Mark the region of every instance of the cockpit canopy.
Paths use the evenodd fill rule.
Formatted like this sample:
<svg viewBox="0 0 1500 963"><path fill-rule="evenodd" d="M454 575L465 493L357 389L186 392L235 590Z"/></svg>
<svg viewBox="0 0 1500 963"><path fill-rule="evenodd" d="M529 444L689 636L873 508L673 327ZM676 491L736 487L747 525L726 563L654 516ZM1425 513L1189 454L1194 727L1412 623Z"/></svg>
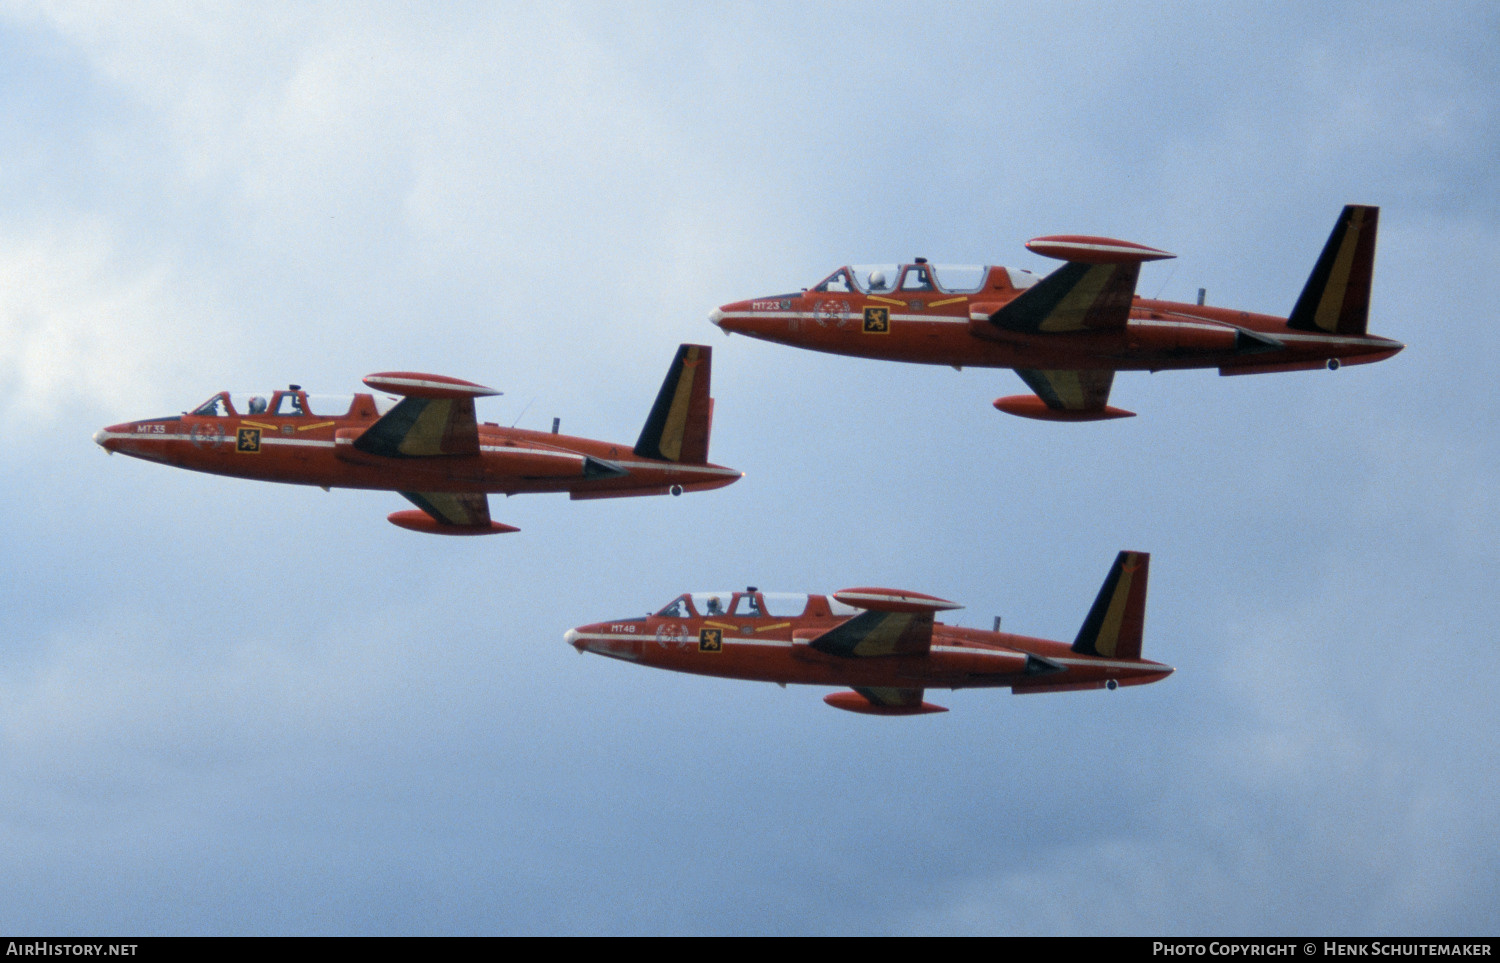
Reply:
<svg viewBox="0 0 1500 963"><path fill-rule="evenodd" d="M953 294L972 294L982 290L993 269L987 266L933 264L921 260L910 264L890 264L856 265L841 267L810 290L818 292L871 294L931 292ZM998 268L1006 274L1012 288L1029 288L1037 279L1029 272L1004 268Z"/></svg>
<svg viewBox="0 0 1500 963"><path fill-rule="evenodd" d="M741 619L750 618L792 618L804 615L808 610L810 596L802 593L763 593L753 588L742 592L725 591L684 593L654 614L659 618L709 618L720 617ZM826 601L835 616L851 616L860 611L830 598Z"/></svg>
<svg viewBox="0 0 1500 963"><path fill-rule="evenodd" d="M188 413L194 415L207 417L260 416L283 418L308 416L339 417L349 414L356 397L351 394L309 394L296 385L285 390L270 392L240 391L221 391ZM395 402L381 397L375 397L376 410L382 414L394 407Z"/></svg>

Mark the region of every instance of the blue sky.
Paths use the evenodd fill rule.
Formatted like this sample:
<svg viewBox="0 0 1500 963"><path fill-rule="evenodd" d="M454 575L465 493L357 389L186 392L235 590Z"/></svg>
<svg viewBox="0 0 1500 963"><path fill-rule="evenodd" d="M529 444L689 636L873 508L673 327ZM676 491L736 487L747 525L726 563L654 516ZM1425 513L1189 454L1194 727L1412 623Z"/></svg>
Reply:
<svg viewBox="0 0 1500 963"><path fill-rule="evenodd" d="M0 3L0 546L0 842L12 868L0 888L0 928L12 933L1491 934L1500 893L1494 699L1500 448L1490 319L1500 267L1497 15L1487 4L890 6L450 5L436 16L396 6ZM817 355L721 335L705 318L720 303L806 286L838 264L910 259L1048 268L1021 245L1037 234L1104 233L1177 252L1142 271L1141 293L1285 314L1343 203L1382 205L1371 330L1409 344L1393 361L1341 370L1225 380L1210 372L1120 375L1111 400L1139 418L1079 427L1010 419L988 403L1024 388L1010 372L909 367ZM675 500L495 499L494 515L521 533L473 541L425 538L386 524L399 496L250 484L106 456L88 441L100 425L180 410L225 387L350 391L372 370L427 370L497 386L485 418L630 442L679 341L715 346L715 460L748 473L735 487ZM572 625L652 609L682 590L742 587L821 592L859 584L896 585L965 603L955 622L1069 639L1119 548L1153 552L1145 653L1179 669L1152 687L1018 700L1006 692L933 692L947 715L877 720L829 710L818 690L676 676L572 653L561 636Z"/></svg>

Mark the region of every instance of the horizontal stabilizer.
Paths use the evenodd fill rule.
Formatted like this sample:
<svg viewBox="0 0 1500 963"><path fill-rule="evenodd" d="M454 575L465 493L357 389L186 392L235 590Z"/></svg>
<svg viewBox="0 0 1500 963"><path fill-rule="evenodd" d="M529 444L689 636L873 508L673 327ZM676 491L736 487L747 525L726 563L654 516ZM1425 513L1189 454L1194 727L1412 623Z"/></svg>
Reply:
<svg viewBox="0 0 1500 963"><path fill-rule="evenodd" d="M1244 328L1236 327L1234 350L1243 354L1282 350L1286 347L1284 342L1269 335Z"/></svg>
<svg viewBox="0 0 1500 963"><path fill-rule="evenodd" d="M1067 667L1052 660L1027 652L1024 671L1027 676L1033 678L1043 676L1053 675L1067 671Z"/></svg>
<svg viewBox="0 0 1500 963"><path fill-rule="evenodd" d="M592 479L622 477L629 474L628 470L613 462L589 456L585 456L582 474L585 479Z"/></svg>

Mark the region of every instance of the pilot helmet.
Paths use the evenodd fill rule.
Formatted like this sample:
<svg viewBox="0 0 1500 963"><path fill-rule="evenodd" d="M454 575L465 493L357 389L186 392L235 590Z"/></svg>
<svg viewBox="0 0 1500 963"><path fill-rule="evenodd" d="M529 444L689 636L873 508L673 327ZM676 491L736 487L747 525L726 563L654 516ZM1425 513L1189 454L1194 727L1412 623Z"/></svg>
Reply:
<svg viewBox="0 0 1500 963"><path fill-rule="evenodd" d="M869 276L869 287L873 290L882 289L886 287L886 278L883 271L878 269L871 272Z"/></svg>

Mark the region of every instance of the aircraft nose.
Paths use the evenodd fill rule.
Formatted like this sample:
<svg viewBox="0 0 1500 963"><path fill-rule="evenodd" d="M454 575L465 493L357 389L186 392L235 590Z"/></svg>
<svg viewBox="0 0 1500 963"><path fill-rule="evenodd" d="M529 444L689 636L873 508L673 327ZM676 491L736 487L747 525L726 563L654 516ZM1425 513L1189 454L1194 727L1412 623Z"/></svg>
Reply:
<svg viewBox="0 0 1500 963"><path fill-rule="evenodd" d="M581 634L575 629L570 629L565 634L564 638L566 643L575 648L581 655L585 650L585 646L581 638Z"/></svg>
<svg viewBox="0 0 1500 963"><path fill-rule="evenodd" d="M719 307L710 314L709 320L723 331L726 335L737 333L746 334L751 332L751 328L748 324L744 312L748 306L748 302L736 302Z"/></svg>
<svg viewBox="0 0 1500 963"><path fill-rule="evenodd" d="M121 443L120 435L128 427L125 425L117 425L103 428L93 433L92 438L93 442L111 454L120 449Z"/></svg>

